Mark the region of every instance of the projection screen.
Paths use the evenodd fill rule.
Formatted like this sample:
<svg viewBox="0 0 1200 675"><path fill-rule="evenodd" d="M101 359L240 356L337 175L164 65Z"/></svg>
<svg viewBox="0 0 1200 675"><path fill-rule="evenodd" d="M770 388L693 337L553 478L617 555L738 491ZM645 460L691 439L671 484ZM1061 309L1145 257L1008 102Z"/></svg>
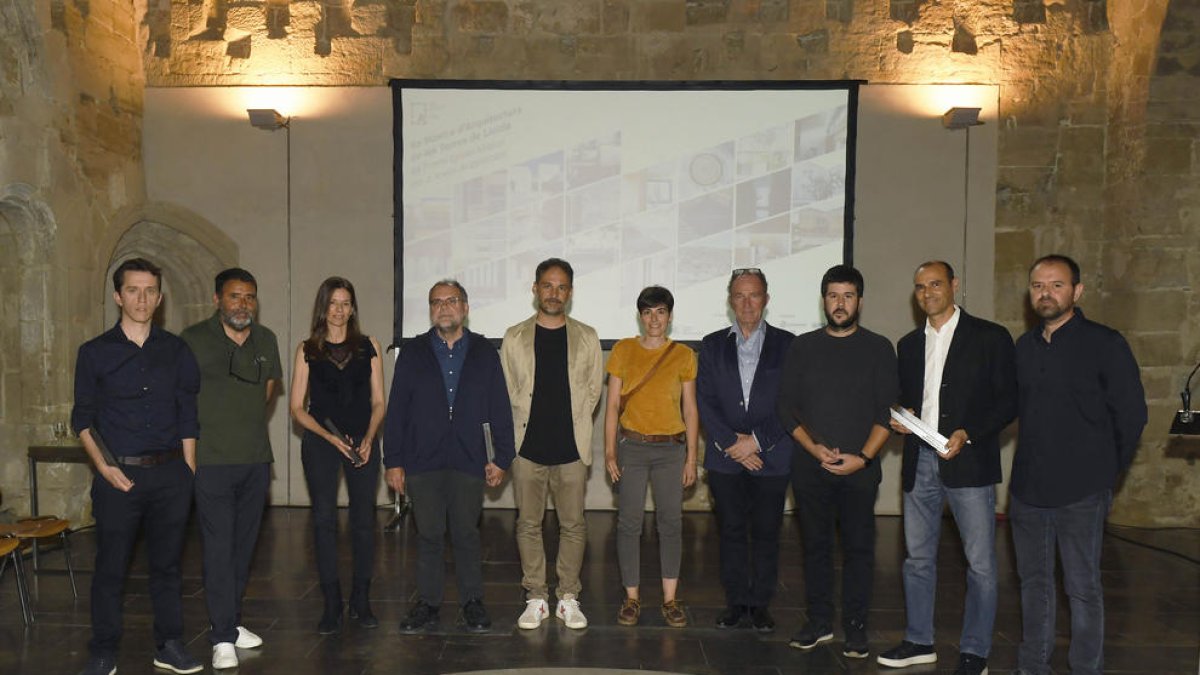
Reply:
<svg viewBox="0 0 1200 675"><path fill-rule="evenodd" d="M436 280L455 277L469 290L471 329L493 338L534 311L531 289L536 263L548 257L564 257L576 269L571 316L594 326L605 343L638 333L635 297L648 284L666 285L676 297L671 338L692 341L730 321L725 288L732 268L762 268L770 282L769 322L799 333L822 325L818 281L828 266L851 260L856 82L700 82L681 83L416 81L393 80L395 132L396 282L395 342L428 330L427 291Z"/></svg>

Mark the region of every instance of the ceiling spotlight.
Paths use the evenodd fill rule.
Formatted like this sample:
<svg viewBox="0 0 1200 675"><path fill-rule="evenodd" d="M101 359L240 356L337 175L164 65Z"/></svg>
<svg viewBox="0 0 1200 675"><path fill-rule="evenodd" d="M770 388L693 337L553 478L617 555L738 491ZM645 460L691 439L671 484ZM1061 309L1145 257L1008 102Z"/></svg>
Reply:
<svg viewBox="0 0 1200 675"><path fill-rule="evenodd" d="M288 126L289 119L284 116L274 109L247 109L249 120L252 126L259 129L271 131Z"/></svg>
<svg viewBox="0 0 1200 675"><path fill-rule="evenodd" d="M984 124L978 119L982 108L974 107L952 107L943 114L942 121L944 128L952 130L963 129Z"/></svg>

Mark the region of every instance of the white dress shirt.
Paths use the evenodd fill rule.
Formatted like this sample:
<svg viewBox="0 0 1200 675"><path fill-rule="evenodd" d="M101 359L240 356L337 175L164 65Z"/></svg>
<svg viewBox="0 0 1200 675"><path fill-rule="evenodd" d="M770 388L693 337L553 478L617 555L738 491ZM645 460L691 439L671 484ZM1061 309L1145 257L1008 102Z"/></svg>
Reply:
<svg viewBox="0 0 1200 675"><path fill-rule="evenodd" d="M925 329L925 347L923 395L921 407L921 419L935 430L939 430L939 412L940 392L945 362L960 316L958 308L954 305L952 315L942 326L940 330L934 329L927 318Z"/></svg>

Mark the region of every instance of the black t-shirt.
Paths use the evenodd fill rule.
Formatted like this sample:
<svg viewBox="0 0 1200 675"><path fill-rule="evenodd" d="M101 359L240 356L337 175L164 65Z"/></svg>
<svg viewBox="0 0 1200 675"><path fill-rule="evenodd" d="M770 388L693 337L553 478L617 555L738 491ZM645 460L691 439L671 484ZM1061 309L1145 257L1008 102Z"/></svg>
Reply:
<svg viewBox="0 0 1200 675"><path fill-rule="evenodd" d="M525 459L544 465L559 465L578 460L579 456L574 437L574 432L569 381L567 371L567 328L549 329L537 325L534 342L535 358L534 387L529 418L520 454Z"/></svg>

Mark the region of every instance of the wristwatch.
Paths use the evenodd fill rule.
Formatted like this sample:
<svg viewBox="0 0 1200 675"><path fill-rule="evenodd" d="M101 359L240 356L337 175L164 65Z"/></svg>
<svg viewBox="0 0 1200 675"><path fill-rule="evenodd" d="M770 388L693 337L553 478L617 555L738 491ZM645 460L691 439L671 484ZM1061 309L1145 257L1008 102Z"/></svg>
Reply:
<svg viewBox="0 0 1200 675"><path fill-rule="evenodd" d="M868 456L864 453L860 451L861 452L855 453L864 461L864 468L869 468L873 462L874 458Z"/></svg>

